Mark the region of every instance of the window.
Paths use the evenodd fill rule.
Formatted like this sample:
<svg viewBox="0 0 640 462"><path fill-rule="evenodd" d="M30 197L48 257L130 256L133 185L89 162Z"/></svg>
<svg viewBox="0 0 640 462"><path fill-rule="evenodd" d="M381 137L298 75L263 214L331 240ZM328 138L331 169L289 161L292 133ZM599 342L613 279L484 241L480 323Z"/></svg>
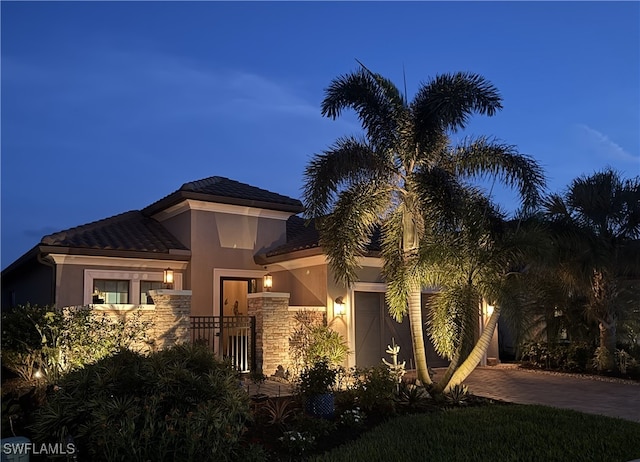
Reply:
<svg viewBox="0 0 640 462"><path fill-rule="evenodd" d="M118 280L94 279L93 283L94 287L93 296L93 304L125 304L129 303L129 280Z"/></svg>
<svg viewBox="0 0 640 462"><path fill-rule="evenodd" d="M164 283L161 281L140 281L140 299L139 303L142 304L154 304L154 303L149 293L150 290L160 289L164 289Z"/></svg>
<svg viewBox="0 0 640 462"><path fill-rule="evenodd" d="M150 305L153 303L146 297L151 289L163 288L163 274L162 269L153 268L141 271L115 270L97 268L84 270L84 293L83 304L105 305L102 309L129 309L136 306L145 305ZM182 276L177 270L174 274L175 279L174 283L176 290L182 290ZM115 287L106 287L107 282L111 285L115 284ZM111 299L105 294L112 293ZM109 300L121 300L113 303ZM151 309L154 307L146 307Z"/></svg>

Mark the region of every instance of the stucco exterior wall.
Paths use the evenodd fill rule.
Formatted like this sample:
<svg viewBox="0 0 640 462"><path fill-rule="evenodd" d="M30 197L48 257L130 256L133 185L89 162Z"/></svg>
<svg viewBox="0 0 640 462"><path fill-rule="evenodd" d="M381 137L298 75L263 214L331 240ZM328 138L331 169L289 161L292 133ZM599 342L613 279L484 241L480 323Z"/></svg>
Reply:
<svg viewBox="0 0 640 462"><path fill-rule="evenodd" d="M190 280L189 287L193 289L192 310L193 315L213 315L214 297L213 272L215 268L251 270L261 271L265 268L254 263L254 255L264 249L283 244L286 238L286 221L277 219L198 210L191 210L191 250L192 254L189 274Z"/></svg>
<svg viewBox="0 0 640 462"><path fill-rule="evenodd" d="M289 270L273 271L273 291L286 292L290 294L290 305L297 306L326 306L327 282L327 264L323 264Z"/></svg>
<svg viewBox="0 0 640 462"><path fill-rule="evenodd" d="M161 275L164 269L169 266L174 269L175 289L183 289L184 272L178 266L185 267L187 262L173 262L165 260L135 259L115 259L108 257L63 256L65 257L54 257L59 261L56 265L57 278L56 297L56 306L60 307L90 304L91 300L86 298L87 294L93 291L93 287L85 287L86 280L85 273L88 269L92 274L101 273L107 273L104 279L119 279L143 281L144 280L161 281ZM132 283L130 282L129 305L140 305L138 298L139 294Z"/></svg>

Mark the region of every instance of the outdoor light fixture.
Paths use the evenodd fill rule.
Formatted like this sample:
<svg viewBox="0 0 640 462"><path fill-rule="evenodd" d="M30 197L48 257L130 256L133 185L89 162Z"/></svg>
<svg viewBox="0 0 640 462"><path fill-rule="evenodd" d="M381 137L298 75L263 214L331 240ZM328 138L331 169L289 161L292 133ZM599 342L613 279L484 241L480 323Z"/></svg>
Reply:
<svg viewBox="0 0 640 462"><path fill-rule="evenodd" d="M167 289L173 289L174 279L174 271L170 268L168 268L164 270L163 275L163 282L166 286Z"/></svg>
<svg viewBox="0 0 640 462"><path fill-rule="evenodd" d="M272 274L268 273L263 276L263 287L266 292L270 292L272 287L273 281Z"/></svg>
<svg viewBox="0 0 640 462"><path fill-rule="evenodd" d="M344 316L346 313L346 308L344 300L342 296L338 296L334 301L334 316Z"/></svg>

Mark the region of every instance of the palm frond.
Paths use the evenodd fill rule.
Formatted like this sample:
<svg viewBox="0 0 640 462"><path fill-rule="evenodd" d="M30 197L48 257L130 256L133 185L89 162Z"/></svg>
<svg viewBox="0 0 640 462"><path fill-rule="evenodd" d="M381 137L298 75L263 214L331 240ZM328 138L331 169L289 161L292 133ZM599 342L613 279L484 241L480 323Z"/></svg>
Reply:
<svg viewBox="0 0 640 462"><path fill-rule="evenodd" d="M341 192L340 196L335 205L332 213L318 220L320 235L320 245L327 254L330 266L333 271L337 281L349 284L357 280L358 257L365 255L373 234L388 206L390 198L390 191L382 185L375 182L353 183L349 188Z"/></svg>
<svg viewBox="0 0 640 462"><path fill-rule="evenodd" d="M379 149L386 149L396 144L397 120L399 102L393 95L401 95L397 89L393 90L393 84L387 80L382 81L363 67L353 72L338 77L333 80L325 91L325 97L321 106L321 115L334 119L340 116L343 110L349 108L355 111L366 132L369 142Z"/></svg>
<svg viewBox="0 0 640 462"><path fill-rule="evenodd" d="M388 179L392 172L393 165L388 162L386 158L382 156L363 140L351 137L338 139L330 149L314 156L307 166L304 173L305 185L303 189L303 195L306 208L306 215L311 218L326 215L329 211L341 187L360 182L378 181L382 179Z"/></svg>
<svg viewBox="0 0 640 462"><path fill-rule="evenodd" d="M466 127L469 117L474 113L491 116L502 108L502 99L496 87L483 77L473 73L458 72L454 74L442 74L422 85L411 104L416 120L416 128L418 133L425 135L435 132L457 131Z"/></svg>
<svg viewBox="0 0 640 462"><path fill-rule="evenodd" d="M444 356L451 360L456 352L462 347L462 350L468 350L473 343L481 297L479 293L472 285L462 284L445 288L430 299L427 305L427 330L436 351L439 355ZM462 351L461 356L462 361L468 352Z"/></svg>
<svg viewBox="0 0 640 462"><path fill-rule="evenodd" d="M544 174L542 169L533 158L519 153L514 146L503 144L484 137L479 137L474 139L469 138L465 140L453 150L451 161L454 171L458 174L466 177L479 178L490 176L497 178L507 186L518 188L521 201L525 209L533 209L540 201L540 193L546 183Z"/></svg>
<svg viewBox="0 0 640 462"><path fill-rule="evenodd" d="M449 223L456 217L456 211L459 207L464 195L464 186L459 182L457 177L447 170L437 165L430 166L422 166L413 174L412 178L421 208L421 212L426 222L434 224Z"/></svg>

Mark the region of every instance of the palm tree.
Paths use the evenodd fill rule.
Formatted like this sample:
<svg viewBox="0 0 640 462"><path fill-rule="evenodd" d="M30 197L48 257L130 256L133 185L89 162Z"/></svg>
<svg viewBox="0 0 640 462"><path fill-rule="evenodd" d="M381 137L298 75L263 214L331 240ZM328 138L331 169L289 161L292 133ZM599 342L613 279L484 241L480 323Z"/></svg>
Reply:
<svg viewBox="0 0 640 462"><path fill-rule="evenodd" d="M432 390L436 392L446 391L463 381L474 369L486 353L499 318L503 313L511 317L530 312L534 300L530 269L545 259L545 237L537 223L520 217L516 220L506 221L504 214L479 191L471 189L456 211L456 217L447 229L442 227L437 232L426 236L420 263L425 269L425 281L429 286L440 287L440 291L431 298L427 306L428 332L437 352L450 360L449 366ZM494 307L478 338L478 316L483 300Z"/></svg>
<svg viewBox="0 0 640 462"><path fill-rule="evenodd" d="M613 365L613 356L616 346L618 320L626 314L636 312L640 308L638 288L631 283L640 277L640 189L640 177L624 179L614 170L608 168L588 176L581 176L572 181L564 195L554 194L545 199L544 204L546 215L551 224L559 254L559 261L555 268L568 290L585 296L587 315L599 323L600 369L610 369Z"/></svg>
<svg viewBox="0 0 640 462"><path fill-rule="evenodd" d="M317 218L321 243L337 280L348 285L357 279L358 257L363 256L374 232L380 231L384 274L388 287L386 295L391 314L399 321L408 312L418 379L429 386L432 382L428 373L423 334L420 297L426 270L419 257L425 235L452 218L454 207L467 185L464 180L490 175L508 185L517 187L524 207L534 207L544 180L540 168L532 159L517 152L514 147L485 138L467 139L455 146L450 143L449 134L465 128L470 116L475 113L491 116L502 108L501 98L496 88L480 75L469 73L443 74L421 85L411 103L392 82L360 64L358 70L334 79L326 90L322 106L322 115L336 120L346 108L355 110L364 130L364 137L351 136L338 139L329 149L313 157L305 171L304 199L308 218Z"/></svg>

